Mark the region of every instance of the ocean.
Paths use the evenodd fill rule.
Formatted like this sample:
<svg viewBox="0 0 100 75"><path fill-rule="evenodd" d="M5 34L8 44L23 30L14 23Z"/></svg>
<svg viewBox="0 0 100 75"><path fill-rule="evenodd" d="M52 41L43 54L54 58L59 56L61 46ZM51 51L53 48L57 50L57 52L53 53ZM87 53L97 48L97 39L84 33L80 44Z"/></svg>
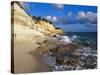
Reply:
<svg viewBox="0 0 100 75"><path fill-rule="evenodd" d="M59 37L61 41L69 42L69 43L73 44L77 44L77 45L81 47L77 49L76 49L74 53L68 54L69 53L60 56L60 53L58 56L54 55L54 56L49 53L46 54L44 59L45 59L44 61L48 64L50 65L51 69L51 71L63 71L72 70L76 70L91 69L96 69L97 67L97 33L96 31L92 32L89 32L90 30L86 32L87 31L83 32L70 32L66 31L66 29L65 27L64 34L65 35L58 37L59 40ZM59 64L57 60L56 62L56 60L59 55L59 59L62 59L64 63L66 60L66 64Z"/></svg>
<svg viewBox="0 0 100 75"><path fill-rule="evenodd" d="M98 49L97 48L97 32L65 32L64 36L65 35L70 37L68 38L70 38L74 41L73 42L79 43L80 41L80 44L84 44L86 47L86 45L91 47L92 48Z"/></svg>

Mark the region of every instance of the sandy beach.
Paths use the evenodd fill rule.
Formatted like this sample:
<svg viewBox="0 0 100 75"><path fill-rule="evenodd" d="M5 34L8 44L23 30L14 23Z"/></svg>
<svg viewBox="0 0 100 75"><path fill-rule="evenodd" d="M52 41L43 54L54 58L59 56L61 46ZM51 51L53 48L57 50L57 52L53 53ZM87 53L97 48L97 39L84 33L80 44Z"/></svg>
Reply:
<svg viewBox="0 0 100 75"><path fill-rule="evenodd" d="M14 44L15 42L14 53L14 61L15 73L25 73L38 72L42 72L49 71L49 66L47 64L43 63L43 60L42 62L41 57L40 59L38 55L38 57L30 53L34 48L35 50L36 45L34 44L30 41L15 41Z"/></svg>

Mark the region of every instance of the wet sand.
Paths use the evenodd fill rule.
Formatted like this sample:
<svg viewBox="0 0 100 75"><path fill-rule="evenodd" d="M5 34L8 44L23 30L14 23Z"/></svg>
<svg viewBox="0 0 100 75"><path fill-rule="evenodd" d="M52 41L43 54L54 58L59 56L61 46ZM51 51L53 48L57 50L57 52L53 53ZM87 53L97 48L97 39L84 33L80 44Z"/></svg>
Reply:
<svg viewBox="0 0 100 75"><path fill-rule="evenodd" d="M38 57L34 55L33 55L29 52L33 51L33 50L35 46L34 42L33 44L32 41L14 41L14 73L28 73L41 72L45 72L50 71L50 69L49 65L45 64L41 59L38 55Z"/></svg>

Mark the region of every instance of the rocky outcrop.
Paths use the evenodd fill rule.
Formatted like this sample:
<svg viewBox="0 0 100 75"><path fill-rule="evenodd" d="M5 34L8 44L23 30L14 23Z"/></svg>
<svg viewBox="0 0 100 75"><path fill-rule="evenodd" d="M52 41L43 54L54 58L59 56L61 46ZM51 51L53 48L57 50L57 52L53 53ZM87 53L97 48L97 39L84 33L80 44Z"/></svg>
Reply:
<svg viewBox="0 0 100 75"><path fill-rule="evenodd" d="M12 4L11 9L11 15L12 13L11 17L12 23L11 21L13 27L11 28L14 28L14 33L12 34L16 33L15 34L19 32L24 29L27 29L24 31L30 33L28 34L33 33L34 35L34 31L37 32L39 33L37 34L44 34L42 35L52 36L56 35L63 34L63 31L60 29L56 29L52 23L45 19L41 19L41 17L34 17L36 16L33 17L26 13L24 9L21 5L20 3L16 2L12 2L11 6ZM20 31L17 31L18 27Z"/></svg>

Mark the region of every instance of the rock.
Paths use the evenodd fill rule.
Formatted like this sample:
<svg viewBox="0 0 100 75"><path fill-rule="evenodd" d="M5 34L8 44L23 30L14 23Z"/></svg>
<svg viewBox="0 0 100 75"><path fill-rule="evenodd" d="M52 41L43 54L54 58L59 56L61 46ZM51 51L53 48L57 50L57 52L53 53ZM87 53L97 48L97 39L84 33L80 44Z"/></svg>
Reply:
<svg viewBox="0 0 100 75"><path fill-rule="evenodd" d="M51 36L63 34L63 30L59 29L56 29L54 25L50 22L49 21L44 19L45 18L39 17L34 17L36 16L33 17L31 16L27 13L26 12L24 8L22 6L20 2L14 1L13 3L12 1L11 8L11 17L12 23L11 21L12 27L13 29L13 26L15 30L17 27L15 27L16 25L20 25L24 27L28 27L30 29L38 32L48 36ZM24 28L23 29L24 31Z"/></svg>
<svg viewBox="0 0 100 75"><path fill-rule="evenodd" d="M67 64L74 65L75 64L77 60L77 56L73 55L73 54L78 47L77 45L73 44L60 44L55 47L51 49L50 48L50 52L52 52L52 54L55 58L56 56L56 63L60 65L69 65ZM75 59L76 59L76 60L75 61Z"/></svg>
<svg viewBox="0 0 100 75"><path fill-rule="evenodd" d="M30 42L31 46L33 43L33 48L34 46L33 50L35 51L37 49L39 50L35 52L39 53L37 54L41 54L44 53L47 49L48 51L47 45L48 45L47 41L43 41L46 40L46 37L50 38L49 37L63 34L63 30L55 28L55 27L52 23L45 19L41 17L38 17L32 16L26 12L24 8L23 7L20 2L14 1L11 3L11 30L12 30L11 32L12 40L16 43L14 44L18 44L15 42L22 42L26 41ZM48 44L51 45L53 44ZM46 48L44 47L47 46ZM41 43L42 41L42 45ZM43 50L44 49L46 50Z"/></svg>
<svg viewBox="0 0 100 75"><path fill-rule="evenodd" d="M56 45L53 49L52 47L50 50L54 55L61 54L67 54L68 53L69 54L74 52L78 47L78 45L72 44L60 44Z"/></svg>

